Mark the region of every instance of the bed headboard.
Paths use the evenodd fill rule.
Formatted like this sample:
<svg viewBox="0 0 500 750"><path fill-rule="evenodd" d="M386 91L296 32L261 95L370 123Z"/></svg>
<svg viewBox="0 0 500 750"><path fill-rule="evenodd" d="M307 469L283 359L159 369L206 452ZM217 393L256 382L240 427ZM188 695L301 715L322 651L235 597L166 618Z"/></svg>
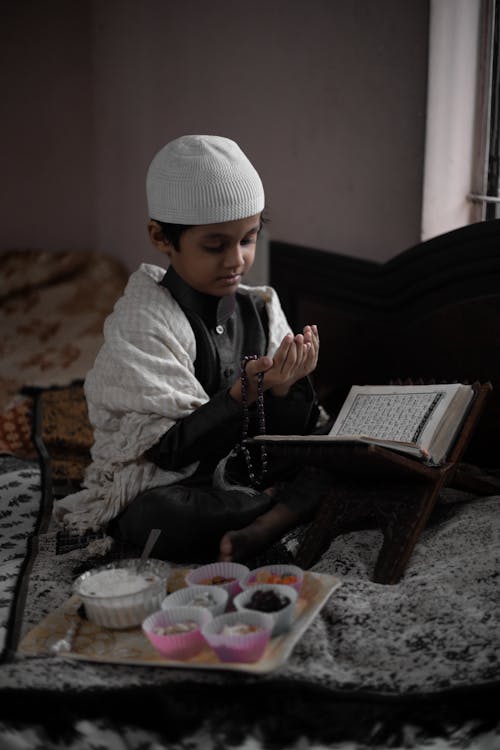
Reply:
<svg viewBox="0 0 500 750"><path fill-rule="evenodd" d="M320 362L313 378L322 402L331 412L335 412L352 383L381 383L404 378L444 381L491 381L493 391L465 458L482 466L500 467L500 219L466 226L417 245L382 264L275 241L270 243L270 281L279 293L285 312L294 330L299 331L307 323L318 323L321 342Z"/></svg>

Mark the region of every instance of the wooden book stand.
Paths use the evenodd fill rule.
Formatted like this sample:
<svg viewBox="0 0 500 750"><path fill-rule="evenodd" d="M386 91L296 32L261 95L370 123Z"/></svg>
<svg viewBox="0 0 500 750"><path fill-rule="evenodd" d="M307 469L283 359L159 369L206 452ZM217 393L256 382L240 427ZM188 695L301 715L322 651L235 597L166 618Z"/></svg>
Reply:
<svg viewBox="0 0 500 750"><path fill-rule="evenodd" d="M380 527L383 533L383 541L375 566L373 581L382 584L395 584L400 580L415 546L437 501L440 490L455 480L459 463L468 444L492 387L490 383L484 384L474 383L475 397L445 464L439 467L430 467L418 460L379 446L371 445L345 445L320 443L300 444L269 444L269 450L305 464L321 466L332 472L332 487L322 500L297 554L296 563L304 568L309 568L316 562L335 537L362 517L372 525Z"/></svg>

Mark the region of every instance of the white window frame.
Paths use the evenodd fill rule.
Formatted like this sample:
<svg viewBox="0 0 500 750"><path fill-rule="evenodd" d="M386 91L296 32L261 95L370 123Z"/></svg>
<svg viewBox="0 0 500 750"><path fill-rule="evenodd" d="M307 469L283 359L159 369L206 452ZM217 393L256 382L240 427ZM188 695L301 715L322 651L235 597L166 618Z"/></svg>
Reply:
<svg viewBox="0 0 500 750"><path fill-rule="evenodd" d="M487 132L483 125L489 122L484 110L490 97L486 97L488 62L484 57L485 46L484 29L491 0L431 0L430 11L428 85L421 233L422 241L481 219L482 206L469 198L472 193L482 193L485 188L485 160L487 152Z"/></svg>

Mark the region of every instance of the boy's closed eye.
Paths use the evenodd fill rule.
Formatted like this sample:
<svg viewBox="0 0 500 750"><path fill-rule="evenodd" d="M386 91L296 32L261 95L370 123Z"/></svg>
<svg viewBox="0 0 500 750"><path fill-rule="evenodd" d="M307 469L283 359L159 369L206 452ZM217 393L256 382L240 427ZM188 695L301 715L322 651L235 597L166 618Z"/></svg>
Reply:
<svg viewBox="0 0 500 750"><path fill-rule="evenodd" d="M216 253L223 252L229 244L226 242L220 242L217 244L212 245L210 244L203 244L203 249L207 251L212 253ZM244 247L255 245L257 241L257 232L241 240L240 245Z"/></svg>
<svg viewBox="0 0 500 750"><path fill-rule="evenodd" d="M222 252L225 248L225 244L214 245L216 246L208 245L202 245L203 250L204 250L211 253L218 253Z"/></svg>

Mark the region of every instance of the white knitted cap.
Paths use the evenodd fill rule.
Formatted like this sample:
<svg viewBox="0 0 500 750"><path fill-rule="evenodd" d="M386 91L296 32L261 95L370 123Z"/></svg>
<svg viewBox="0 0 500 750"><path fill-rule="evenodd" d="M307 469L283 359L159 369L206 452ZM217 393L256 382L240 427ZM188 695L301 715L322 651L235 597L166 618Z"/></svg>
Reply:
<svg viewBox="0 0 500 750"><path fill-rule="evenodd" d="M148 169L146 184L149 215L151 219L169 223L195 225L217 223L245 218L259 213L263 210L265 201L263 185L256 170L235 142L224 137L205 135L186 135L169 142L155 155Z"/></svg>

